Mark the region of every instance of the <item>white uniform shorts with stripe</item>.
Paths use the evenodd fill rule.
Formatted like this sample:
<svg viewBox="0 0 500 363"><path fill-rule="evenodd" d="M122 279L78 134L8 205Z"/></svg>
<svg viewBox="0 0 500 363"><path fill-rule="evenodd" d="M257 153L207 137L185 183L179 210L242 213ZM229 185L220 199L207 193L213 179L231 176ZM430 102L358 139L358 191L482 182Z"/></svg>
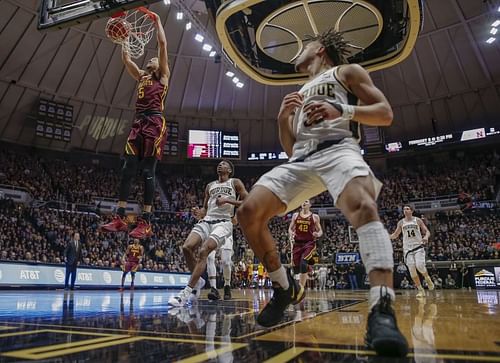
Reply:
<svg viewBox="0 0 500 363"><path fill-rule="evenodd" d="M348 182L357 177L371 175L377 197L383 185L373 174L370 168L364 160L361 154L359 145L352 139L346 139L338 144L312 154L303 161L291 162L281 164L262 176L255 185L264 186L275 194L286 206L286 210L282 215L297 208L305 201L327 190L332 196L335 204Z"/></svg>
<svg viewBox="0 0 500 363"><path fill-rule="evenodd" d="M426 265L425 256L425 248L421 248L413 252L407 252L410 250L404 250L405 262L409 269L416 268L419 270L424 270Z"/></svg>
<svg viewBox="0 0 500 363"><path fill-rule="evenodd" d="M192 232L197 233L202 238L202 242L210 238L214 239L217 243L219 249L225 242L228 236L232 237L233 225L230 220L212 224L208 223L207 221L201 220L193 227Z"/></svg>

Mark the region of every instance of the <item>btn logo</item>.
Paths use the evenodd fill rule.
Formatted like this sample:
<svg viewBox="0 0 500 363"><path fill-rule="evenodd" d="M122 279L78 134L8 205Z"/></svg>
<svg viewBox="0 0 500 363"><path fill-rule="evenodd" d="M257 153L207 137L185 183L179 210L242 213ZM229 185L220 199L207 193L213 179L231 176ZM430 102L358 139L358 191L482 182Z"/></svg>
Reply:
<svg viewBox="0 0 500 363"><path fill-rule="evenodd" d="M174 276L170 275L169 276L169 280L170 284L175 285L175 280Z"/></svg>
<svg viewBox="0 0 500 363"><path fill-rule="evenodd" d="M59 283L63 283L65 279L65 274L63 270L59 269L55 269L54 272L54 276L55 280Z"/></svg>
<svg viewBox="0 0 500 363"><path fill-rule="evenodd" d="M141 274L140 275L140 280L143 284L147 284L148 283L147 278L147 276L143 273Z"/></svg>
<svg viewBox="0 0 500 363"><path fill-rule="evenodd" d="M112 277L110 273L108 272L104 272L103 275L103 279L106 284L110 284L112 281Z"/></svg>

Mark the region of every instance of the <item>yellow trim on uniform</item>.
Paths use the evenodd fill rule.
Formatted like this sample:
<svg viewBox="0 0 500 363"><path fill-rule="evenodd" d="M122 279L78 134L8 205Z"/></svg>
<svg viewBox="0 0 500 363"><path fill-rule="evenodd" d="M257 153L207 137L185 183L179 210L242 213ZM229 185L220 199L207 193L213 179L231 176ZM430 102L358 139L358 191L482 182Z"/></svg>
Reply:
<svg viewBox="0 0 500 363"><path fill-rule="evenodd" d="M308 260L313 257L313 255L316 250L316 246L315 246L308 255L303 258L304 260Z"/></svg>
<svg viewBox="0 0 500 363"><path fill-rule="evenodd" d="M159 137L155 140L154 144L155 154L156 155L160 156L161 151L160 144L164 136L166 129L166 121L163 115L161 116L162 120L162 128Z"/></svg>

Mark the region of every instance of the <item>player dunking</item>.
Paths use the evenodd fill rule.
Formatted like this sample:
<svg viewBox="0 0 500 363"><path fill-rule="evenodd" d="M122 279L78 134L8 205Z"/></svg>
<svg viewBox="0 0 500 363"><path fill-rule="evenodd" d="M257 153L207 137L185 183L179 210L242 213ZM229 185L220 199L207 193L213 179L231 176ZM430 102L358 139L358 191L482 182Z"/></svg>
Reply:
<svg viewBox="0 0 500 363"><path fill-rule="evenodd" d="M424 297L425 293L418 275L417 270L424 276L430 290L434 290L434 285L427 271L425 261L425 249L424 247L427 243L430 236L430 232L424 223L420 218L413 216L413 211L411 207L407 205L403 208L404 215L405 217L399 221L396 230L390 236L391 239L397 239L402 232L403 234L403 247L404 261L408 268L411 277L418 291L416 297ZM424 232L424 236L422 238L422 232Z"/></svg>
<svg viewBox="0 0 500 363"><path fill-rule="evenodd" d="M155 172L157 161L162 159L164 145L166 141L166 122L163 116L164 100L167 92L170 73L168 64L167 45L165 34L159 17L156 13L151 13L155 18L155 24L157 32L158 50L158 57L150 60L146 66L146 70L141 70L131 59L129 54L122 47L122 60L128 72L138 83L137 90L136 113L125 147L124 164L122 170L117 214L111 222L101 226L101 230L108 232L128 231L128 225L125 218L125 212L132 181L136 176L140 164L142 164L142 173L145 185L143 214L138 220L137 227L130 232L130 237L143 239L152 235L150 221L155 188Z"/></svg>
<svg viewBox="0 0 500 363"><path fill-rule="evenodd" d="M244 185L240 179L232 178L234 170L232 163L224 160L219 163L217 167L218 179L206 185L203 208L194 207L192 211L194 216L199 220L187 238L182 247L187 264L192 274L187 286L178 295L169 299L169 304L173 306L185 306L189 301L197 298L205 282L201 276L205 271L208 255L213 251L222 246L228 236L232 234L233 228L232 218L234 214L234 206L238 207L248 194ZM201 245L197 254L197 247Z"/></svg>
<svg viewBox="0 0 500 363"><path fill-rule="evenodd" d="M130 271L131 275L131 290L134 290L134 285L135 275L138 269L144 254L144 249L142 245L140 245L140 241L137 238L133 240L133 244L129 245L126 251L123 263L122 262L123 272L121 282L121 286L120 291L123 291L126 276Z"/></svg>
<svg viewBox="0 0 500 363"><path fill-rule="evenodd" d="M408 346L405 338L398 329L395 314L391 306L395 298L393 287L393 258L391 241L387 232L379 219L376 202L381 186L362 157L358 143L358 122L370 126L389 126L392 122L392 109L384 95L373 83L369 75L361 66L354 64L344 65L348 45L340 33L330 30L310 40L296 61L296 70L309 74L311 80L298 91L286 95L281 105L278 117L279 136L282 147L290 158L289 162L280 165L261 177L238 210L237 217L244 234L255 254L265 265L275 286L273 297L260 313L257 320L260 325L268 327L280 322L289 303L298 304L304 296L304 289L281 265L275 242L268 227L268 221L276 215L283 214L298 207L304 201L328 189L336 205L355 229L359 237L361 255L370 281L369 306L366 340L368 347L376 349L377 354L403 356L407 354Z"/></svg>
<svg viewBox="0 0 500 363"><path fill-rule="evenodd" d="M314 265L314 254L316 250L316 244L315 240L321 237L323 234L322 228L320 222L320 217L310 211L310 200L307 200L302 203L300 211L293 214L291 222L288 231L290 240L293 244L292 252L293 258L292 262L295 274L300 274L300 283L304 288L307 282L309 265Z"/></svg>

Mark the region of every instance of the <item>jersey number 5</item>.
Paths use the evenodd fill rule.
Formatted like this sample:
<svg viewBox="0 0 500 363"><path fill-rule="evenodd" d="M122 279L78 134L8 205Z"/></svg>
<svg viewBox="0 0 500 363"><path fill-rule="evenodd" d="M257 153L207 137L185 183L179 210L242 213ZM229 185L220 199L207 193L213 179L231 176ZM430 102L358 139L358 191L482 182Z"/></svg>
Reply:
<svg viewBox="0 0 500 363"><path fill-rule="evenodd" d="M138 90L138 98L140 99L144 98L144 87L140 87Z"/></svg>

